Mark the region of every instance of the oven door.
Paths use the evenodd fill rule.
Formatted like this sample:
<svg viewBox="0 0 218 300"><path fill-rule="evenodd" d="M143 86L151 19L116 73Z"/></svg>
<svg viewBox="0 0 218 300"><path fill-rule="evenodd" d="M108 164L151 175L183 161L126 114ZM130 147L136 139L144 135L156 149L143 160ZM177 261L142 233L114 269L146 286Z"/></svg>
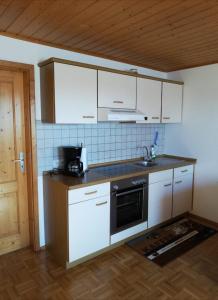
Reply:
<svg viewBox="0 0 218 300"><path fill-rule="evenodd" d="M148 191L147 186L143 185L123 190L121 190L112 193L111 206L111 234L119 232L130 227L134 226L147 220L148 208Z"/></svg>

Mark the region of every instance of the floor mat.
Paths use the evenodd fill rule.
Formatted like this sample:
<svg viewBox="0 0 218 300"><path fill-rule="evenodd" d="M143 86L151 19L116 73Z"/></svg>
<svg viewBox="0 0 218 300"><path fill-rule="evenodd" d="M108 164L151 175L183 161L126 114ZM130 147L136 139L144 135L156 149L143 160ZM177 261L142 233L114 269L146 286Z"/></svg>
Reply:
<svg viewBox="0 0 218 300"><path fill-rule="evenodd" d="M148 259L156 263L161 266L163 266L192 248L211 236L215 234L217 231L209 227L205 226L187 218L183 218L169 225L164 226L128 242L126 244Z"/></svg>

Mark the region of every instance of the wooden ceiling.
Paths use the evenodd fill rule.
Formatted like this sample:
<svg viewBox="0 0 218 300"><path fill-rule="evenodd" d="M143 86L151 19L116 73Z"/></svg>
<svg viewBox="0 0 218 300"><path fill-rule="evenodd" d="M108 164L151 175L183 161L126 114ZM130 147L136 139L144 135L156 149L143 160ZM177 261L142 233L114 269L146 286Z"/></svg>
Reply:
<svg viewBox="0 0 218 300"><path fill-rule="evenodd" d="M0 0L0 34L71 50L102 57L163 71L170 71L218 62L218 1L212 0L40 0Z"/></svg>

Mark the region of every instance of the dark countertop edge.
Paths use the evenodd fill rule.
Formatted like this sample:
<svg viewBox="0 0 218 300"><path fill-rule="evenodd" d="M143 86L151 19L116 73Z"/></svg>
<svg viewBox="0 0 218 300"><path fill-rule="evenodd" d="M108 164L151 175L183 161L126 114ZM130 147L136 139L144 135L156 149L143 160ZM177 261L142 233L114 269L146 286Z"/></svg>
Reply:
<svg viewBox="0 0 218 300"><path fill-rule="evenodd" d="M177 168L185 166L192 164L196 164L197 160L197 159L172 155L163 154L163 155L158 156L158 158L169 158L181 160L181 163L175 163L163 166L154 166L146 169L139 172L133 172L133 173L121 176L108 177L102 176L102 179L98 179L91 181L87 183L81 183L73 185L69 185L60 180L56 179L53 177L49 175L48 171L43 172L43 176L49 176L55 181L60 183L65 186L67 190L72 190L85 187L103 183L110 182L116 180L121 180L126 178L130 178L134 176L148 175L146 174L162 171ZM142 159L140 158L136 159L132 159L120 161L116 161L107 163L103 163L96 165L91 165L91 169L98 166L115 165L117 164L131 162L136 161Z"/></svg>

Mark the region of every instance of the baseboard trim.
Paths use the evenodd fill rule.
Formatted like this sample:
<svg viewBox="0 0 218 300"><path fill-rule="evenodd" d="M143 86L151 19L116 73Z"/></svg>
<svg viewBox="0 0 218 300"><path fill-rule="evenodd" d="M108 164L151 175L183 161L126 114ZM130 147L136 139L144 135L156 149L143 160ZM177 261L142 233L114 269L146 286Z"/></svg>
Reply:
<svg viewBox="0 0 218 300"><path fill-rule="evenodd" d="M202 224L207 226L208 224L208 226L217 230L218 230L218 223L207 219L197 215L190 213L189 216L190 218L199 222L199 223L203 223Z"/></svg>

